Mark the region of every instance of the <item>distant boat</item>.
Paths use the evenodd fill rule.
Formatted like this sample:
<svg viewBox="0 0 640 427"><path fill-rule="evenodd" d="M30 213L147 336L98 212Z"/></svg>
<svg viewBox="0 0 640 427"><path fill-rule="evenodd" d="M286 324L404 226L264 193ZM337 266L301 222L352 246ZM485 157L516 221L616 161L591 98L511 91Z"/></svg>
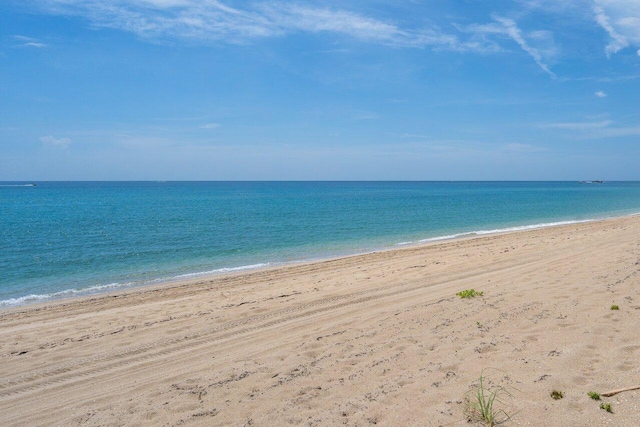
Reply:
<svg viewBox="0 0 640 427"><path fill-rule="evenodd" d="M601 184L605 182L601 180L594 180L592 181L579 181L581 185L582 184Z"/></svg>

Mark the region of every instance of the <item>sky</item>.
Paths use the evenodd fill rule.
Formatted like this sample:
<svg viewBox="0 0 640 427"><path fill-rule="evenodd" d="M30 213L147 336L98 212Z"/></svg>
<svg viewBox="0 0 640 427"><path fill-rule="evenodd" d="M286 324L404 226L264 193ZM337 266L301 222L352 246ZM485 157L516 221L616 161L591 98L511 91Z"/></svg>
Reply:
<svg viewBox="0 0 640 427"><path fill-rule="evenodd" d="M640 180L640 0L345 0L289 1L267 0L1 0L0 5L0 181L77 180Z"/></svg>

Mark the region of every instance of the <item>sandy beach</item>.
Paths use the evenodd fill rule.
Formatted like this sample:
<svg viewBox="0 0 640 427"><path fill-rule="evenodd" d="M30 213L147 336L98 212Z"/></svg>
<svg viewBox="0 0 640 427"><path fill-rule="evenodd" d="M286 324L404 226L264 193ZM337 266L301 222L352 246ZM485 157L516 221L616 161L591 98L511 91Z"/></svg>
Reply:
<svg viewBox="0 0 640 427"><path fill-rule="evenodd" d="M586 395L640 384L640 216L457 240L317 262L216 277L165 286L0 311L0 426L58 425L62 426L177 425L236 426L331 425L441 426L468 425L467 403L484 372L486 387L502 386L506 392L495 411L511 416L504 425L559 426L640 426L640 389L601 399L612 406L610 414ZM484 294L464 300L455 294L468 288ZM549 396L553 390L562 391L564 397L556 401Z"/></svg>

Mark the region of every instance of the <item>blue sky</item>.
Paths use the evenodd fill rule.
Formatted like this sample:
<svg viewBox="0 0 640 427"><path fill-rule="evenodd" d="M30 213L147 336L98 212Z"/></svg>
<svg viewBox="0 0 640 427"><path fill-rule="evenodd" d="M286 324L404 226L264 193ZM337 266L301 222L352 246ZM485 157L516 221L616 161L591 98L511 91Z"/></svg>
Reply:
<svg viewBox="0 0 640 427"><path fill-rule="evenodd" d="M5 0L0 3L0 180L450 180L565 180L582 179L640 180L640 0L436 0L246 1L224 0Z"/></svg>

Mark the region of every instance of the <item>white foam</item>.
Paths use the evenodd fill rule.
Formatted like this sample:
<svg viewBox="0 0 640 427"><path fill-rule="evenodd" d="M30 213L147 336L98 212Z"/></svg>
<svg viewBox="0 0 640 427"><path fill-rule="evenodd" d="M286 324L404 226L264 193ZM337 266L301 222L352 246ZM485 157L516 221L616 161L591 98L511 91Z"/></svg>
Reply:
<svg viewBox="0 0 640 427"><path fill-rule="evenodd" d="M177 278L189 278L209 275L221 273L240 271L262 268L267 267L271 265L271 263L259 263L250 265L235 267L230 267L221 268L202 272L183 274L174 277Z"/></svg>
<svg viewBox="0 0 640 427"><path fill-rule="evenodd" d="M208 271L184 274L168 278L159 278L154 280L142 282L112 283L104 285L98 285L85 288L76 288L45 294L32 294L16 298L11 298L4 300L0 300L0 307L11 307L52 300L62 299L68 297L83 296L101 293L112 290L137 286L170 282L181 279L192 278L217 274L255 269L266 267L272 265L271 263L259 263L255 264L236 267L226 267Z"/></svg>
<svg viewBox="0 0 640 427"><path fill-rule="evenodd" d="M545 228L558 226L591 222L596 221L591 219L589 220L585 220L563 221L530 225L522 226L511 227L507 228L490 230L481 230L474 233L480 235L508 232L517 231L523 231L535 229Z"/></svg>
<svg viewBox="0 0 640 427"><path fill-rule="evenodd" d="M0 300L0 307L16 306L43 301L59 299L66 297L85 295L89 295L109 290L127 287L134 285L131 281L130 283L114 283L103 285L98 285L85 288L74 288L47 294L32 294L16 298L11 298L4 300Z"/></svg>
<svg viewBox="0 0 640 427"><path fill-rule="evenodd" d="M460 233L451 235L447 235L430 238L424 239L422 239L418 241L419 243L432 242L437 241L455 239L455 238L476 234L473 232L469 232L467 233Z"/></svg>
<svg viewBox="0 0 640 427"><path fill-rule="evenodd" d="M463 237L478 235L484 235L531 230L566 225L584 223L596 221L595 219L590 219L588 220L583 220L561 221L556 222L533 224L531 225L517 226L497 229L481 230L460 233L449 235L441 236L419 240L419 243L433 242L435 241L448 240Z"/></svg>

